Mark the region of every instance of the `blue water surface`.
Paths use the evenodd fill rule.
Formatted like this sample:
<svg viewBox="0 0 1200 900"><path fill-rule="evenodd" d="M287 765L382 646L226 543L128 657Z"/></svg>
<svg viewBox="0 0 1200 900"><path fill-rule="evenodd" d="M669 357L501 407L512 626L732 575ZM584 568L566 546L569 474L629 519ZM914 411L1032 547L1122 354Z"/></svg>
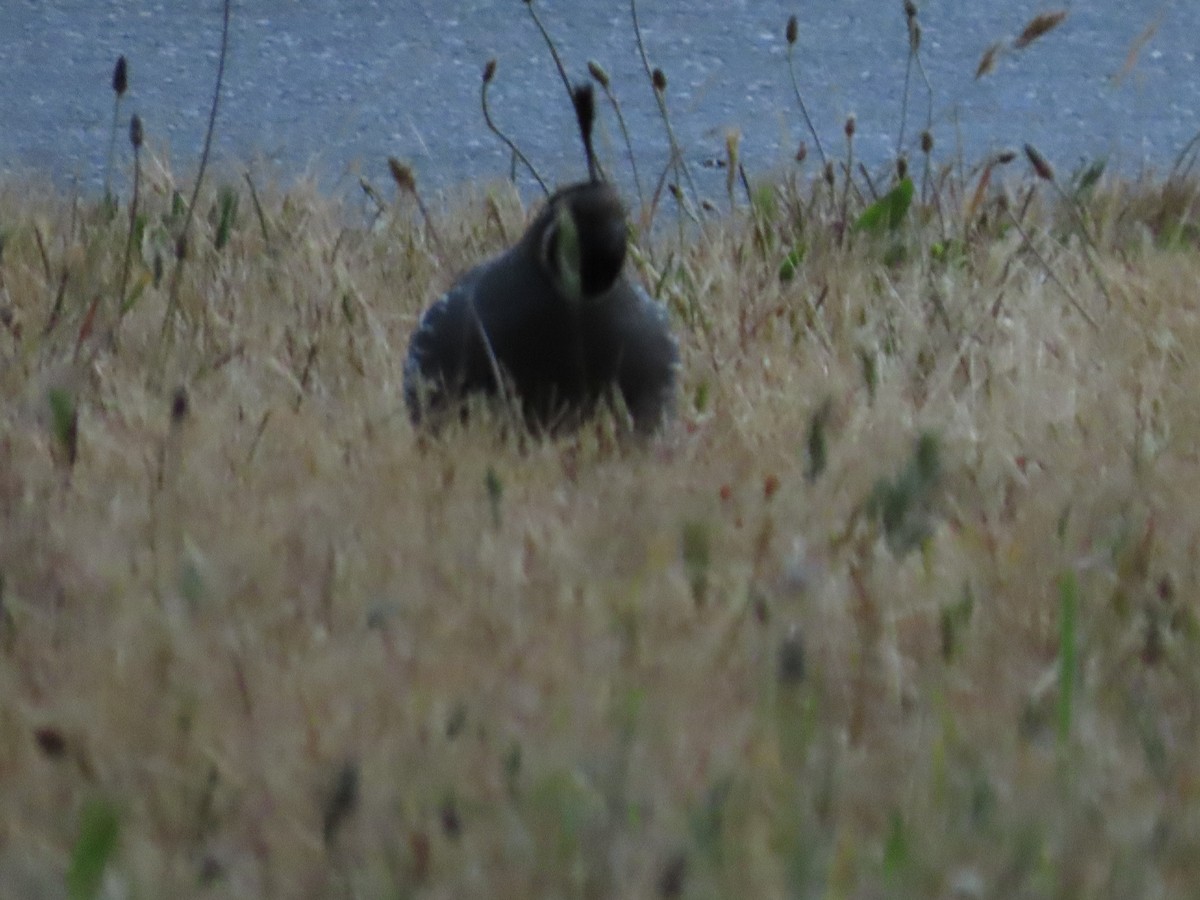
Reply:
<svg viewBox="0 0 1200 900"><path fill-rule="evenodd" d="M552 183L580 178L584 167L567 97L542 38L522 0L236 0L215 144L219 163L283 181L312 176L327 188L353 187L361 176L385 184L388 155L409 161L426 190L500 178L509 172L510 154L484 126L479 103L480 73L487 58L499 61L490 99L494 118ZM1034 2L997 3L992 0L929 0L920 5L921 59L931 87L936 157L974 162L997 149L1032 143L1062 170L1102 156L1126 174L1165 170L1200 127L1200 3L1075 0L1063 24L1025 50L1002 54L993 72L976 81L976 67L989 44L1014 37L1031 17L1050 8ZM705 165L723 156L726 132L736 128L752 175L788 167L800 141L809 139L788 77L785 25L790 14L800 21L794 60L803 95L827 152L844 157L843 122L856 115L856 158L884 167L896 154L909 49L901 0L640 0L637 7L650 62L666 71L671 121L704 194L723 192L724 175ZM0 169L36 172L94 189L102 180L112 114L111 71L118 54L128 56L131 79L122 114L123 177L128 177L127 117L137 111L152 147L181 175L195 165L203 142L217 62L222 3L101 0L1 0L0 5ZM668 156L665 133L635 43L627 0L536 0L536 8L574 77L584 77L589 58L604 66L621 101L645 180L652 181ZM601 104L600 147L611 169L628 185L630 172L613 113ZM905 145L912 156L930 104L925 83L912 69Z"/></svg>

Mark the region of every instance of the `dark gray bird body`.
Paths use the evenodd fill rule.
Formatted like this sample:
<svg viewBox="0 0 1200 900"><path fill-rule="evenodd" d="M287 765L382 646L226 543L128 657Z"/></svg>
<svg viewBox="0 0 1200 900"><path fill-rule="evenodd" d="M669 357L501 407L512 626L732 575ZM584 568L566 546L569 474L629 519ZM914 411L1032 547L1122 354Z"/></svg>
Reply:
<svg viewBox="0 0 1200 900"><path fill-rule="evenodd" d="M446 294L425 312L410 342L404 373L405 398L413 423L435 428L448 419L465 415L470 396L480 394L499 398L536 433L553 433L576 427L618 395L639 433L654 431L672 411L679 356L664 308L623 275L627 239L625 211L614 188L595 179L557 191L514 247L464 274Z"/></svg>

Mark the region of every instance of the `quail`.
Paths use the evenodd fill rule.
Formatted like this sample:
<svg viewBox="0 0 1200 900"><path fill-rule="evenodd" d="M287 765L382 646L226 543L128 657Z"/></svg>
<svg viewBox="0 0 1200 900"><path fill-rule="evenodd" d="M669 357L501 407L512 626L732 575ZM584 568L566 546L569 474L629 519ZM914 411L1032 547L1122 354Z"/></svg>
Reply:
<svg viewBox="0 0 1200 900"><path fill-rule="evenodd" d="M590 88L580 87L574 95L591 178L555 191L515 246L463 274L444 296L425 311L410 341L404 371L404 396L413 424L435 430L450 419L466 417L472 395L483 395L497 399L534 433L555 434L578 427L608 403L623 404L637 433L652 434L672 412L679 355L665 309L623 273L627 247L626 212L616 189L598 176L590 141L591 109Z"/></svg>

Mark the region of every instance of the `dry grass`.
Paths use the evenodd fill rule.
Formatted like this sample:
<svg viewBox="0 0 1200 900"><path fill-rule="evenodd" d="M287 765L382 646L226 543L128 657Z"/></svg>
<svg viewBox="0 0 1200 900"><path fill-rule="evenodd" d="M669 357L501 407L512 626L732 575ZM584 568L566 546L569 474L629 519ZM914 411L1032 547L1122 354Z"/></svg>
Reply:
<svg viewBox="0 0 1200 900"><path fill-rule="evenodd" d="M479 425L421 447L409 427L400 396L403 349L420 309L461 270L518 235L527 214L506 188L435 216L442 251L406 195L369 230L349 225L334 202L300 189L264 196L261 222L243 188L227 244L215 248L218 194L202 195L179 291L179 316L163 324L168 276L153 284L156 253L170 270L171 175L156 169L144 187L144 224L130 282L137 299L113 331L128 219L23 181L0 186L0 394L0 895L58 897L89 852L85 809L115 812L118 841L105 875L112 896L745 896L1082 897L1185 896L1200 883L1200 668L1197 664L1200 516L1200 325L1193 185L1107 185L1072 212L1041 184L991 188L967 217L949 189L879 237L843 228L841 191L784 184L678 243L642 241L639 275L671 305L685 354L679 420L650 447L621 446L606 422L571 439L520 446ZM804 256L790 279L779 268L794 247ZM913 461L920 434L937 458Z"/></svg>

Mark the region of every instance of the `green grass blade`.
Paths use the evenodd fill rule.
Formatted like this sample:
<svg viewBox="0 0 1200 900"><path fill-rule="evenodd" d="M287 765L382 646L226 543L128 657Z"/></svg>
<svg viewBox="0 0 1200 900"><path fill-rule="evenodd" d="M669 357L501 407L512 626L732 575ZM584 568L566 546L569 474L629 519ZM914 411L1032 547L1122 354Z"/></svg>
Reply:
<svg viewBox="0 0 1200 900"><path fill-rule="evenodd" d="M105 870L117 848L119 832L118 816L114 807L105 800L91 800L83 808L80 832L72 852L67 877L68 895L74 900L90 900L98 895Z"/></svg>
<svg viewBox="0 0 1200 900"><path fill-rule="evenodd" d="M65 453L69 463L73 465L77 456L78 434L78 425L77 410L74 399L67 389L55 388L48 391L48 402L50 407L53 432L57 441Z"/></svg>
<svg viewBox="0 0 1200 900"><path fill-rule="evenodd" d="M803 243L799 243L787 253L780 265L778 275L780 281L787 282L794 279L804 259L807 248Z"/></svg>
<svg viewBox="0 0 1200 900"><path fill-rule="evenodd" d="M1076 574L1072 571L1066 571L1059 579L1060 616L1059 629L1059 664L1058 738L1060 745L1065 744L1071 729L1076 672L1078 590Z"/></svg>

